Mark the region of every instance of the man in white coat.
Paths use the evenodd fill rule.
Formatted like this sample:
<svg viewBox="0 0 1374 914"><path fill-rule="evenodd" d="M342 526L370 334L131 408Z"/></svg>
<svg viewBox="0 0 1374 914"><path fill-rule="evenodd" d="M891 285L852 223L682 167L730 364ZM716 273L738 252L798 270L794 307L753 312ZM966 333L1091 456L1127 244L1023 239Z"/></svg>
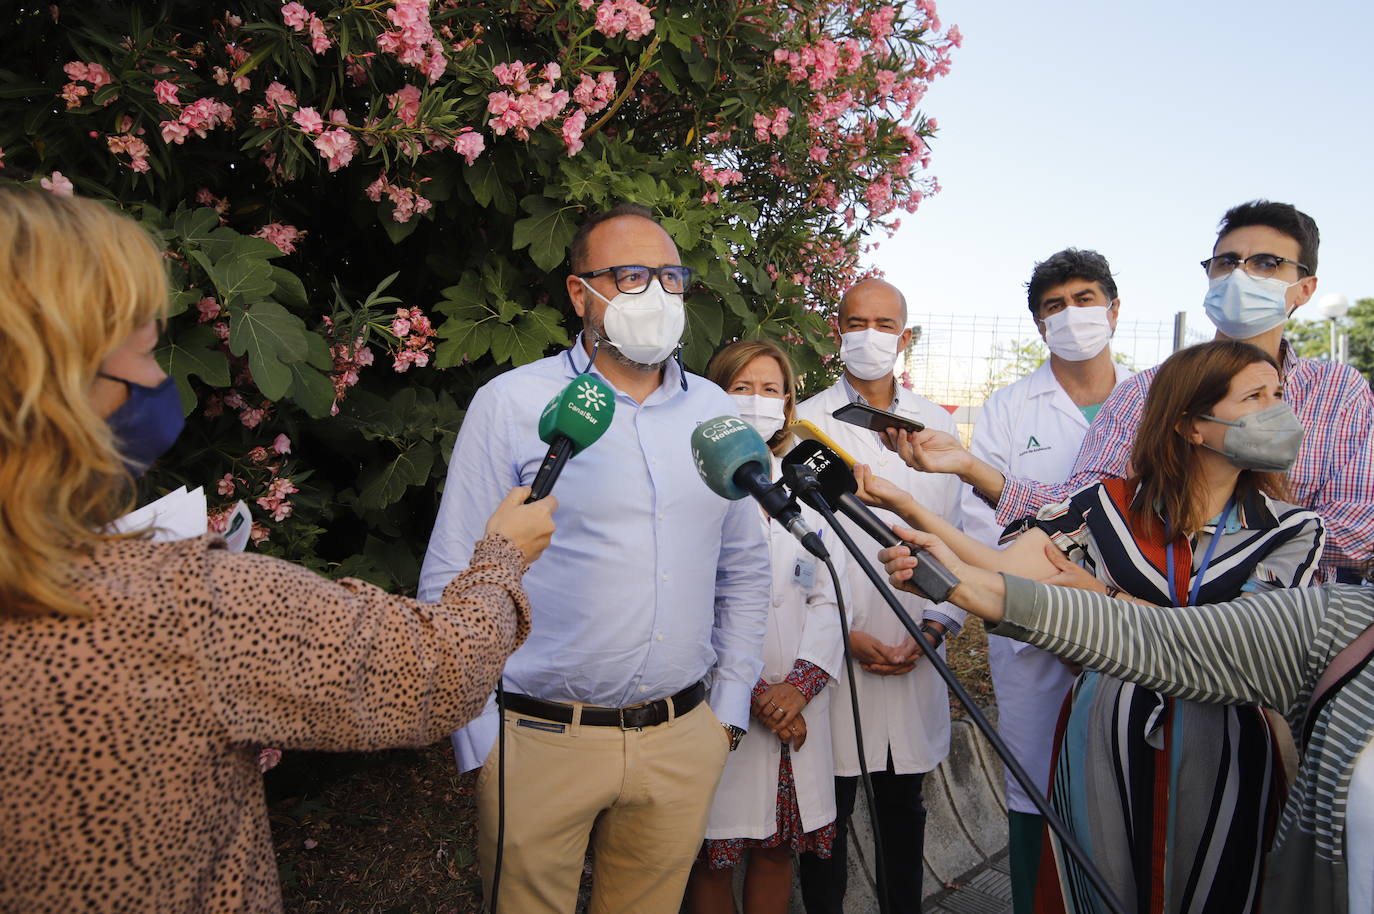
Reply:
<svg viewBox="0 0 1374 914"><path fill-rule="evenodd" d="M872 811L882 837L890 910L896 914L921 911L925 811L921 796L922 777L941 762L949 751L950 721L946 686L928 663L920 663L921 652L854 561L846 571L852 615L850 646L859 666L853 686L858 696L867 757L861 762L872 777L877 809ZM897 288L876 278L859 282L845 294L840 306L841 356L846 369L838 383L797 407L797 415L816 424L855 458L913 494L930 508L957 525L961 485L955 477L915 472L884 446L876 433L833 419L832 411L849 403L861 403L912 418L930 428L956 433L955 423L945 409L898 386L893 373L896 356L910 342L905 299ZM847 874L846 821L852 810L861 770L856 746L847 680L830 702L836 777L837 834L833 854L827 861L806 853L800 859L800 881L807 914L841 914ZM957 632L965 613L898 591L898 599L938 641ZM871 562L881 546L848 522L843 522ZM899 522L897 516L877 511L886 523Z"/></svg>
<svg viewBox="0 0 1374 914"><path fill-rule="evenodd" d="M1113 360L1110 343L1119 313L1119 297L1107 260L1095 251L1066 249L1035 265L1028 287L1028 305L1039 332L1050 350L1050 357L1031 374L993 393L984 405L973 435L970 451L1005 474L1046 483L1062 482L1069 474L1089 425L1116 385L1132 374ZM1052 654L1008 638L989 636L989 661L999 709L999 732L1043 792L1049 787L1050 762L1059 710L1076 673ZM1009 854L1015 914L1031 914L1044 820L1019 784L1007 772L1006 789L1009 818ZM989 545L997 546L1002 532L990 507L969 487L964 488L961 505L965 533Z"/></svg>

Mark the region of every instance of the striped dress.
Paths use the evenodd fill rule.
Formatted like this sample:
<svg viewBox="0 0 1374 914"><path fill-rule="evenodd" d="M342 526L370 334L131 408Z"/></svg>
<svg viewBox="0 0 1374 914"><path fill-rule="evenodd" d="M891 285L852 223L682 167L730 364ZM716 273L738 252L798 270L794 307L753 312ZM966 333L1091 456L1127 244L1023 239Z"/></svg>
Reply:
<svg viewBox="0 0 1374 914"><path fill-rule="evenodd" d="M1374 742L1374 663L1364 663L1341 678L1322 700L1313 702L1314 684L1326 676L1333 662L1374 624L1374 588L1343 585L1270 592L1232 603L1175 610L1130 605L1090 592L1042 585L1007 576L1004 620L990 632L1023 640L1060 656L1195 702L1258 702L1282 712L1299 741L1303 759L1284 807L1272 849L1266 861L1261 907L1263 914L1324 914L1357 910L1346 906L1349 873L1357 866L1369 867L1371 861L1347 859L1347 821L1352 775L1358 756Z"/></svg>
<svg viewBox="0 0 1374 914"><path fill-rule="evenodd" d="M1281 802L1281 766L1266 719L1257 706L1222 707L1176 700L1091 671L1079 677L1065 703L1057 738L1050 799L1118 894L1137 914L1249 914L1256 909L1261 861ZM1167 551L1161 542L1134 537L1128 518L1138 481L1113 479L1081 489L1065 503L1048 506L1033 520L1068 555L1102 580L1137 598L1162 606L1187 606L1194 577L1214 537L1219 537L1198 585L1197 605L1227 601L1249 592L1308 585L1315 571L1325 541L1321 521L1313 512L1257 495L1242 500L1221 525L1216 517L1188 542L1175 544L1173 580L1169 580ZM1048 830L1035 910L1090 914L1105 910L1077 866Z"/></svg>

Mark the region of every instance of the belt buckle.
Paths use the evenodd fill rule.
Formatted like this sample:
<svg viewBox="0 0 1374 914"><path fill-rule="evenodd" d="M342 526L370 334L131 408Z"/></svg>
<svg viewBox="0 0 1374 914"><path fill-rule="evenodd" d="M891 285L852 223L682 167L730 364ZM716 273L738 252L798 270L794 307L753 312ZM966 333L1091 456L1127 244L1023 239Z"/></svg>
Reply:
<svg viewBox="0 0 1374 914"><path fill-rule="evenodd" d="M643 726L626 726L625 715L626 709L622 707L617 709L619 720L619 726L622 732L627 732L631 731L642 732Z"/></svg>

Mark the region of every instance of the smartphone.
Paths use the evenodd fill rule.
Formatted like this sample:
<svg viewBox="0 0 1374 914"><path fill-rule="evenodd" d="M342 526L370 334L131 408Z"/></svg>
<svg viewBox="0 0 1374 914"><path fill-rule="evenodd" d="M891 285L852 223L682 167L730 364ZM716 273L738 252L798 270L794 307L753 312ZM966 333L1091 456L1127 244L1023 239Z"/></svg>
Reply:
<svg viewBox="0 0 1374 914"><path fill-rule="evenodd" d="M832 412L832 416L841 421L871 430L881 434L885 429L892 428L913 432L923 431L925 427L922 423L893 413L861 404L849 403Z"/></svg>

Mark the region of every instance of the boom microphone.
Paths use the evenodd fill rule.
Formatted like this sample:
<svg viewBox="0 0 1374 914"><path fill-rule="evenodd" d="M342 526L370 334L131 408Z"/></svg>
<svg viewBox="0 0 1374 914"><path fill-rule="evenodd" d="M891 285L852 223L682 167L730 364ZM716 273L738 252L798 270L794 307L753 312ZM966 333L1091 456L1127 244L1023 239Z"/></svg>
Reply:
<svg viewBox="0 0 1374 914"><path fill-rule="evenodd" d="M547 404L540 417L538 428L539 438L551 446L534 478L527 503L547 497L568 459L599 439L610 426L615 410L614 391L603 381L587 372L575 378Z"/></svg>
<svg viewBox="0 0 1374 914"><path fill-rule="evenodd" d="M885 547L906 545L915 556L924 550L897 537L854 493L858 488L851 469L833 449L812 437L802 441L783 458L783 472L797 496L806 501L819 497L834 511L842 513L865 533ZM946 602L951 591L960 583L958 578L926 552L913 570L912 583L934 603Z"/></svg>
<svg viewBox="0 0 1374 914"><path fill-rule="evenodd" d="M828 551L817 535L806 525L794 500L781 483L775 483L770 479L766 468L771 468L771 454L762 438L749 424L739 417L727 415L701 423L693 432L691 438L692 454L702 480L713 492L728 500L737 500L751 494L768 515L780 523L799 540L807 551L821 559L828 560Z"/></svg>

